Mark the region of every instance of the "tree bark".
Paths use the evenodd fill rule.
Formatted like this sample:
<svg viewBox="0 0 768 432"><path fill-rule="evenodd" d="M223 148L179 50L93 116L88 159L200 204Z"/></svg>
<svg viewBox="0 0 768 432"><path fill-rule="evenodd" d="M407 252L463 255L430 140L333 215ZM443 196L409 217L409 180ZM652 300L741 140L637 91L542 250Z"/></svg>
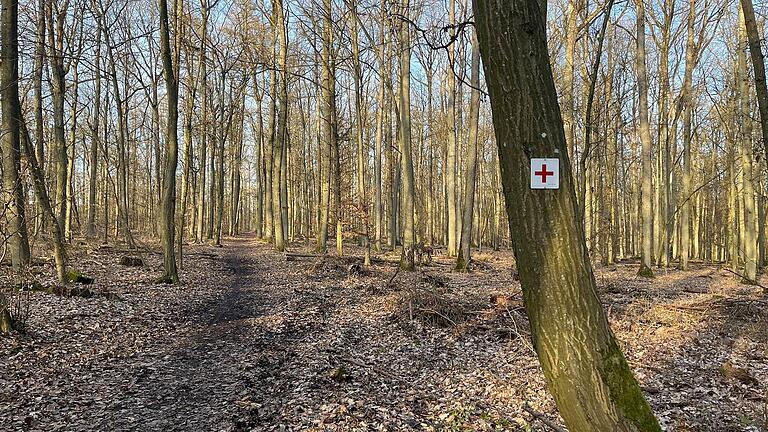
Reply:
<svg viewBox="0 0 768 432"><path fill-rule="evenodd" d="M179 279L175 254L175 243L174 238L175 230L176 188L176 173L178 161L178 100L179 94L177 70L178 58L175 65L171 50L169 22L167 0L159 0L160 33L161 53L164 77L166 82L167 112L167 122L165 136L165 161L164 166L161 215L161 240L163 251L164 274L162 280L168 283L178 283Z"/></svg>
<svg viewBox="0 0 768 432"><path fill-rule="evenodd" d="M323 14L323 29L321 87L321 101L320 106L322 121L322 144L323 149L321 159L323 177L321 186L320 209L320 224L317 241L317 251L324 254L327 250L327 243L330 207L331 165L332 154L336 139L335 114L335 66L333 60L333 41L332 0L325 0Z"/></svg>
<svg viewBox="0 0 768 432"><path fill-rule="evenodd" d="M410 71L411 56L410 39L410 24L404 19L400 24L399 34L400 40L400 81L399 85L400 117L400 135L399 144L402 178L403 245L403 251L400 263L400 269L411 271L415 269L414 256L415 234L415 183L411 144L411 124ZM409 0L405 0L401 14L407 18L409 14Z"/></svg>
<svg viewBox="0 0 768 432"><path fill-rule="evenodd" d="M457 256L458 249L457 229L459 212L457 208L456 198L457 194L456 176L457 164L457 137L456 114L456 90L454 66L455 62L455 42L448 47L447 83L448 89L447 113L448 123L447 158L444 174L446 176L447 198L447 252L449 256ZM455 13L455 0L449 0L449 25L454 26L456 22ZM456 29L452 27L449 33L453 39Z"/></svg>
<svg viewBox="0 0 768 432"><path fill-rule="evenodd" d="M471 92L469 115L469 128L467 148L467 163L463 215L463 220L461 226L461 233L460 246L455 268L458 271L468 271L471 263L472 230L473 222L473 215L475 204L475 192L477 180L478 127L480 103L480 80L479 76L480 60L480 54L475 31L471 35L472 53L471 76L470 80Z"/></svg>
<svg viewBox="0 0 768 432"><path fill-rule="evenodd" d="M687 20L686 61L681 99L683 107L683 140L684 146L683 153L682 196L684 201L681 206L680 213L681 236L680 245L679 267L682 271L687 269L690 256L690 243L689 232L691 224L692 163L691 158L692 126L692 76L697 56L695 51L694 32L695 12L696 0L689 0L689 12Z"/></svg>
<svg viewBox="0 0 768 432"><path fill-rule="evenodd" d="M611 331L599 300L582 230L579 226L579 213L564 130L548 56L543 15L537 0L473 0L478 35L490 97L510 228L534 344L549 388L570 431L661 431L660 427L644 397ZM557 156L561 161L560 190L530 190L530 157Z"/></svg>
<svg viewBox="0 0 768 432"><path fill-rule="evenodd" d="M639 133L641 144L641 233L641 264L638 274L645 277L653 277L653 272L651 268L653 257L652 243L653 239L652 190L652 145L648 115L648 90L645 41L645 16L643 0L635 0L637 7L636 20L637 24L636 47L636 76L638 92L638 101Z"/></svg>
<svg viewBox="0 0 768 432"><path fill-rule="evenodd" d="M19 78L18 57L18 0L2 0L0 18L0 52L3 61L0 65L0 105L2 109L2 128L0 135L0 141L2 152L3 195L5 204L3 210L7 223L3 230L4 237L0 241L8 241L10 248L12 266L16 271L28 266L31 260L25 206L24 189L20 175L21 139L20 129L21 109L18 84Z"/></svg>
<svg viewBox="0 0 768 432"><path fill-rule="evenodd" d="M768 87L766 83L766 77L764 59L761 46L761 39L758 30L752 0L741 0L741 5L751 58L754 70L757 99L760 116L762 138L763 142L766 159L768 160Z"/></svg>
<svg viewBox="0 0 768 432"><path fill-rule="evenodd" d="M755 209L755 198L753 172L752 123L749 99L750 92L749 77L747 69L745 48L747 40L744 13L740 8L739 19L739 44L737 60L739 95L740 119L738 123L742 129L739 138L739 156L741 161L742 171L741 175L742 197L740 219L743 224L742 236L743 244L739 249L743 255L745 268L743 282L750 284L755 284L757 280L757 238L756 227L757 221Z"/></svg>
<svg viewBox="0 0 768 432"><path fill-rule="evenodd" d="M287 33L285 27L283 5L283 0L277 0L273 2L274 12L274 22L276 37L278 41L278 84L273 90L274 97L278 102L278 114L275 135L274 133L273 150L274 162L272 180L272 199L274 227L274 243L276 250L281 252L285 250L286 244L285 236L287 227L287 221L283 213L283 208L288 208L287 197L282 192L287 173L284 166L286 155L284 149L286 142L288 100L287 87Z"/></svg>

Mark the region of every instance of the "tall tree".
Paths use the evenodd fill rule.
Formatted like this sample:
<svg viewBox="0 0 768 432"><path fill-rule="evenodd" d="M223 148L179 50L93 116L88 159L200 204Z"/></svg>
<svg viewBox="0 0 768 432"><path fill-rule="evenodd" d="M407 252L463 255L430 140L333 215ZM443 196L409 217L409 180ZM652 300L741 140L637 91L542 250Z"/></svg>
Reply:
<svg viewBox="0 0 768 432"><path fill-rule="evenodd" d="M274 25L276 37L278 44L278 63L277 68L278 84L273 90L274 97L278 102L278 114L275 135L274 133L273 152L274 159L272 183L273 218L275 222L274 244L277 251L285 251L285 246L288 221L282 208L288 209L287 197L283 192L283 185L287 180L285 166L286 153L284 148L286 143L288 99L287 81L288 77L287 66L287 35L284 11L283 0L275 0L273 4L274 10Z"/></svg>
<svg viewBox="0 0 768 432"><path fill-rule="evenodd" d="M683 88L680 95L683 108L683 152L682 195L683 200L680 212L680 245L679 268L683 270L687 269L690 256L690 233L691 219L692 171L691 148L693 135L692 124L692 77L697 55L695 41L695 16L696 0L690 0L686 27L687 31L686 48L686 63L683 82Z"/></svg>
<svg viewBox="0 0 768 432"><path fill-rule="evenodd" d="M661 431L660 427L644 397L609 327L605 313L598 299L595 281L582 230L579 226L579 213L564 130L548 56L544 16L537 0L473 0L477 30L490 97L509 222L533 340L549 388L570 431ZM554 151L561 159L560 190L533 190L529 188L529 157L550 154ZM494 29L508 29L502 33Z"/></svg>
<svg viewBox="0 0 768 432"><path fill-rule="evenodd" d="M178 100L179 96L178 73L178 51L172 53L171 48L168 9L167 0L159 0L160 33L163 74L166 82L167 112L167 120L165 136L165 153L166 157L164 167L161 216L161 240L163 251L164 274L162 280L171 283L177 283L179 279L175 254L175 243L174 238L175 230L176 188L176 173L178 161ZM174 2L174 13L178 6L178 2Z"/></svg>
<svg viewBox="0 0 768 432"><path fill-rule="evenodd" d="M455 12L456 7L455 0L449 0L449 21L451 40L448 50L447 82L448 92L447 111L448 125L447 156L445 174L446 179L447 211L447 252L449 256L456 256L458 252L458 241L457 236L459 211L457 205L457 155L456 97L455 67L455 40L456 24Z"/></svg>
<svg viewBox="0 0 768 432"><path fill-rule="evenodd" d="M757 279L757 242L754 182L753 173L752 124L751 111L749 102L750 98L750 80L747 70L745 49L747 41L744 12L740 8L739 13L739 46L737 56L737 76L739 112L739 124L741 132L738 138L739 146L739 156L742 168L741 175L741 194L740 220L743 225L742 232L742 243L739 249L745 264L744 283L755 284Z"/></svg>
<svg viewBox="0 0 768 432"><path fill-rule="evenodd" d="M333 149L337 147L336 111L336 101L335 63L333 51L333 41L332 0L324 0L323 25L322 58L320 112L322 127L321 160L323 177L322 181L320 203L320 224L317 241L317 250L324 253L327 249L327 242L329 219L332 169Z"/></svg>
<svg viewBox="0 0 768 432"><path fill-rule="evenodd" d="M54 140L54 152L56 184L55 201L58 207L57 212L58 221L61 228L65 226L67 195L67 175L68 161L64 113L66 86L65 82L69 60L65 60L65 27L68 9L70 4L69 0L60 1L56 0L46 3L46 21L48 25L48 55L51 71L51 81L52 103L54 126L53 130Z"/></svg>
<svg viewBox="0 0 768 432"><path fill-rule="evenodd" d="M463 217L459 251L456 263L456 271L468 271L471 261L472 230L475 201L475 194L477 179L478 129L480 102L480 79L479 75L480 61L480 53L477 41L476 32L472 32L472 55L470 84L472 88L469 115L469 128L467 148L468 155L466 161L467 167L464 200Z"/></svg>
<svg viewBox="0 0 768 432"><path fill-rule="evenodd" d="M762 51L760 34L759 34L752 0L741 0L741 5L749 47L751 59L753 65L758 106L760 114L761 130L764 150L766 158L768 159L768 86L766 83L766 77L764 60L764 56Z"/></svg>
<svg viewBox="0 0 768 432"><path fill-rule="evenodd" d="M637 9L636 14L636 64L635 68L638 94L638 104L639 136L641 143L641 216L641 263L638 275L652 278L653 274L651 267L653 260L653 252L652 248L653 234L652 198L652 145L648 115L648 86L646 61L644 0L635 0Z"/></svg>
<svg viewBox="0 0 768 432"><path fill-rule="evenodd" d="M400 136L399 135L400 167L402 175L402 193L403 231L403 250L400 265L403 270L414 270L415 220L415 184L411 137L411 112L410 77L411 52L410 27L408 19L410 8L409 0L404 1L401 13L404 18L400 23L399 32L400 69L399 92Z"/></svg>
<svg viewBox="0 0 768 432"><path fill-rule="evenodd" d="M18 85L19 78L18 57L18 2L14 0L2 0L0 14L0 54L3 60L0 66L0 107L2 111L2 128L0 132L0 146L2 153L3 194L5 205L3 210L7 219L6 234L10 248L13 269L19 270L29 264L31 259L25 208L24 189L20 175L21 138L20 129L21 110Z"/></svg>

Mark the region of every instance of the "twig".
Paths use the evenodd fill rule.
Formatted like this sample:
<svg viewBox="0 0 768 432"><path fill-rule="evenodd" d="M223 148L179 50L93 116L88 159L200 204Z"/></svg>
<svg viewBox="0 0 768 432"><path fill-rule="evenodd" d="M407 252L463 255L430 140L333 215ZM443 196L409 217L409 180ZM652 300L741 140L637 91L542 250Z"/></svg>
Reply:
<svg viewBox="0 0 768 432"><path fill-rule="evenodd" d="M553 430L557 432L566 432L566 430L554 423L548 419L543 414L533 410L526 401L523 406L523 409L531 415Z"/></svg>
<svg viewBox="0 0 768 432"><path fill-rule="evenodd" d="M387 286L390 286L395 278L399 273L400 271L400 269L399 265L397 269L395 272L389 280L388 279Z"/></svg>
<svg viewBox="0 0 768 432"><path fill-rule="evenodd" d="M453 328L458 326L455 321L454 321L445 315L436 310L435 310L431 308L420 308L418 309L422 312L431 313L437 315L450 322Z"/></svg>
<svg viewBox="0 0 768 432"><path fill-rule="evenodd" d="M749 280L747 277L737 272L732 270L725 267L723 269L733 274L742 278L742 280ZM750 281L752 284L761 288L765 291L768 291L768 287L765 286L760 284L760 283L755 280L756 281Z"/></svg>

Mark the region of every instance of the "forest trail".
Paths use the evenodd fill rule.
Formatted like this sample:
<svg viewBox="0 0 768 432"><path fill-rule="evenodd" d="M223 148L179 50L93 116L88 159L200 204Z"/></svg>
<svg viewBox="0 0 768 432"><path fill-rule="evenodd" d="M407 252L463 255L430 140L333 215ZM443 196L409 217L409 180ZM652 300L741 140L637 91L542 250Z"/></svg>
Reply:
<svg viewBox="0 0 768 432"><path fill-rule="evenodd" d="M138 269L115 265L124 250L98 246L72 259L82 271L95 278L94 290L116 292L122 300L65 298L40 292L31 292L28 331L0 341L0 423L10 430L225 431L481 430L521 430L533 420L521 408L526 402L555 421L559 421L531 347L517 282L513 278L509 252L478 253L475 271L470 274L446 272L449 259L440 255L432 265L413 273L400 272L394 279L396 255L386 256L369 268L349 271L360 251L349 245L350 257L307 258L288 262L269 245L247 236L226 239L224 248L193 244L186 248L182 285L159 285L154 282L162 272L160 251L141 251L147 265ZM687 425L694 431L744 430L745 412L755 424L761 424L762 394L768 373L765 361L766 323L758 309L763 301L751 288L738 284L728 273L705 267L687 272L672 271L651 281L636 277L636 263L597 270L601 296L615 330L657 414L666 425ZM749 371L759 384L743 384L721 373L725 361ZM310 253L310 246L292 244L293 251Z"/></svg>

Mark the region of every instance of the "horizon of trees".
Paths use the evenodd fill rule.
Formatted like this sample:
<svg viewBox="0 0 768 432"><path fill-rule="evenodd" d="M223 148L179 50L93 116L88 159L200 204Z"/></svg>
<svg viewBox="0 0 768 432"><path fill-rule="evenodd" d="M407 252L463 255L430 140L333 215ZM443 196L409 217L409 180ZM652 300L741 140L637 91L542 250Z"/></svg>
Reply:
<svg viewBox="0 0 768 432"><path fill-rule="evenodd" d="M77 235L135 246L138 238L163 238L166 263L171 280L184 243L209 241L220 245L222 236L251 230L283 251L291 241L313 242L324 253L330 240L341 255L345 238L364 246L367 254L395 248L444 245L461 270L471 264L471 247L499 248L510 244L485 79L476 54L471 4L463 0L398 2L209 0L154 3L94 0L20 1L18 81L20 124L17 177L4 165L4 194L19 204L5 207L2 233L16 264L29 260L20 237L53 244L63 264L65 247ZM661 0L645 3L641 14L635 3L587 3L580 0L559 0L548 3L548 45L574 171L587 244L593 259L608 264L624 258L642 257L643 268L687 265L690 259L726 263L752 282L766 261L766 172L753 74L748 58L746 23L738 4L722 0ZM754 28L762 34L765 20L758 13ZM412 254L404 253L405 267L412 267ZM11 221L23 222L27 235ZM12 216L23 205L24 217ZM638 34L645 36L641 54Z"/></svg>

